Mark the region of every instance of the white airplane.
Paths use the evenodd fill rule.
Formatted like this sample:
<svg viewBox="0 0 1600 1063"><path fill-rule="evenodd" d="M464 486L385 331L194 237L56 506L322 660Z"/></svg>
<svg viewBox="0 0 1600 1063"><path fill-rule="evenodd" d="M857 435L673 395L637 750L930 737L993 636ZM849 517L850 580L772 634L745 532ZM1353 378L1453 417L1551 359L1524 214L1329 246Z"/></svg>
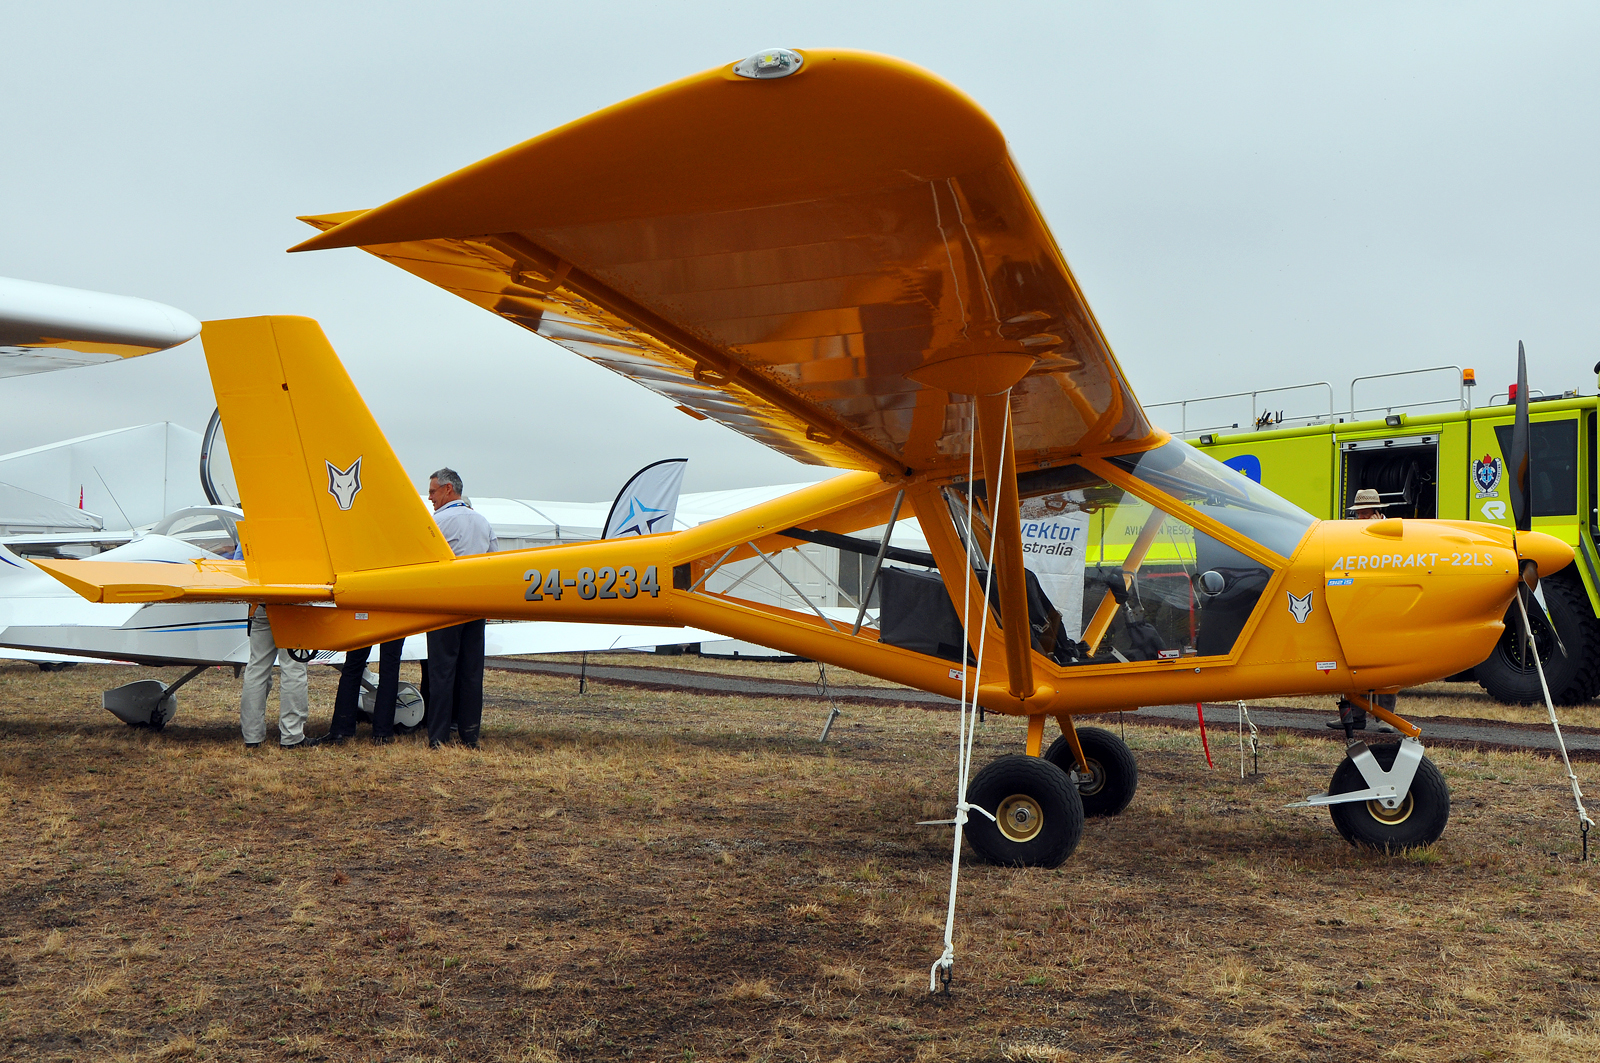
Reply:
<svg viewBox="0 0 1600 1063"><path fill-rule="evenodd" d="M103 692L103 707L129 724L160 729L176 715L176 690L207 669L219 665L243 666L248 660L248 607L241 604L99 604L87 602L34 566L27 556L61 556L63 550L76 550L107 536L91 533L17 536L0 542L0 656L34 661L44 668L92 660L163 666L188 666L191 670L171 686L154 679L137 680ZM632 625L512 622L490 624L484 646L488 657L649 647L714 639L713 634L692 629ZM142 561L185 565L195 560L231 556L238 543L236 525L243 515L235 506L213 505L180 509L121 544L84 558L93 561ZM627 533L626 519L645 510L671 523L676 509L681 464L666 493L660 490L640 501L640 477L633 478L611 504L515 503L522 510L580 508L586 522L598 514L594 527L580 527L592 539ZM404 729L421 722L421 701L409 684L404 684L395 722ZM214 464L202 462L207 495L226 489L230 476ZM418 661L427 657L426 636L407 638L401 659ZM206 435L205 454L226 454L214 426ZM342 664L343 653L319 652L307 659L314 663ZM529 526L505 526L507 531L527 535Z"/></svg>
<svg viewBox="0 0 1600 1063"><path fill-rule="evenodd" d="M183 311L149 300L0 277L0 378L106 363L167 349L196 337L201 323Z"/></svg>

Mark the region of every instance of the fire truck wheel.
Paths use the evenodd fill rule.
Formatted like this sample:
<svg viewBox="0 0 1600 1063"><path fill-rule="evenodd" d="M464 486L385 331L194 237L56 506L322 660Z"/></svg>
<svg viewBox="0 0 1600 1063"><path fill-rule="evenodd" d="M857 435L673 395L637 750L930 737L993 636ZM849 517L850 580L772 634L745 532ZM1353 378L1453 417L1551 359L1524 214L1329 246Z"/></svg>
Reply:
<svg viewBox="0 0 1600 1063"><path fill-rule="evenodd" d="M1450 792L1443 775L1430 759L1424 757L1420 763L1408 794L1400 806L1392 810L1384 808L1378 801L1350 802L1328 806L1334 823L1340 834L1351 844L1389 851L1407 850L1432 845L1442 834L1448 821L1450 809ZM1354 763L1347 757L1334 772L1328 793L1335 794L1367 789L1367 783ZM1369 747L1379 765L1386 770L1392 767L1400 746L1392 743Z"/></svg>
<svg viewBox="0 0 1600 1063"><path fill-rule="evenodd" d="M1541 617L1530 616L1535 642L1552 698L1557 704L1568 705L1584 702L1600 692L1600 623L1589 604L1587 596L1571 565L1566 569L1541 580L1541 588L1567 654L1562 655ZM1489 657L1475 669L1477 681L1494 699L1511 704L1542 704L1543 696L1532 657L1522 640L1520 613L1513 601L1505 619L1505 630Z"/></svg>
<svg viewBox="0 0 1600 1063"><path fill-rule="evenodd" d="M1041 757L1011 755L999 757L979 771L968 788L968 801L996 816L994 822L980 812L972 812L964 830L975 851L988 862L1008 866L1056 868L1072 854L1081 840L1084 824L1083 806L1076 788L1063 770Z"/></svg>
<svg viewBox="0 0 1600 1063"><path fill-rule="evenodd" d="M1137 789L1138 771L1136 760L1127 745L1111 731L1095 727L1077 727L1077 733L1088 762L1089 772L1087 777L1080 776L1077 786L1085 816L1109 817L1121 813L1131 801ZM1044 758L1069 773L1077 768L1075 758L1064 734L1051 744Z"/></svg>

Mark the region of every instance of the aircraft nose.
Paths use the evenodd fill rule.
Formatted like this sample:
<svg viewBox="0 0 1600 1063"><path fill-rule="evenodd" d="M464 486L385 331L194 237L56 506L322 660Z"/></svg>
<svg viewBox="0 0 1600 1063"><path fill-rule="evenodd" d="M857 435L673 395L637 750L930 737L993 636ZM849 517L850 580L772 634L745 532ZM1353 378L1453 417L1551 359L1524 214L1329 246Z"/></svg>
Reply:
<svg viewBox="0 0 1600 1063"><path fill-rule="evenodd" d="M1393 519L1378 521L1328 521L1318 526L1323 543L1325 597L1336 634L1356 681L1378 687L1424 682L1473 667L1487 656L1504 628L1502 622L1518 576L1510 528L1471 522ZM1572 552L1557 541L1560 549L1547 552L1552 564ZM1547 556L1545 543L1533 541L1541 559Z"/></svg>
<svg viewBox="0 0 1600 1063"><path fill-rule="evenodd" d="M1551 535L1534 531L1518 532L1516 539L1516 547L1519 560L1534 560L1538 567L1538 574L1542 577L1550 575L1574 561L1574 552L1572 547Z"/></svg>

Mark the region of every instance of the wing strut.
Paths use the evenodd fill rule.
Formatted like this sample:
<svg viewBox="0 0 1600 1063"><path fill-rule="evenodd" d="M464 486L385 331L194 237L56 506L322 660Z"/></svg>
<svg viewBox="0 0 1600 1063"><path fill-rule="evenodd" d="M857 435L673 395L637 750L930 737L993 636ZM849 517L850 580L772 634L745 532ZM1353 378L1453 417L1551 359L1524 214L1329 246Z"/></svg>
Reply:
<svg viewBox="0 0 1600 1063"><path fill-rule="evenodd" d="M1031 697L1035 691L1031 657L1031 630L1027 608L1026 587L1020 535L1020 503L1016 475L1014 440L1010 436L1010 389L1002 393L977 396L976 406L985 482L989 485L990 516L996 533L994 567L998 583L1000 609L1010 693L1017 698Z"/></svg>

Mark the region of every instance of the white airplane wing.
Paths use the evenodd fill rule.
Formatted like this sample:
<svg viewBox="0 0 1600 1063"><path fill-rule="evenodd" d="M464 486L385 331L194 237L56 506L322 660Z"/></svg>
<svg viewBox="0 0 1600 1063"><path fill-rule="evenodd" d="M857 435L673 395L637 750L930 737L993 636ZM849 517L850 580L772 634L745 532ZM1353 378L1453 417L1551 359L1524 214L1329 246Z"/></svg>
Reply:
<svg viewBox="0 0 1600 1063"><path fill-rule="evenodd" d="M68 656L155 665L244 664L248 659L247 606L227 604L205 605L153 603L142 607L120 627L79 624L41 625L11 625L0 632L0 642L6 649L61 654Z"/></svg>
<svg viewBox="0 0 1600 1063"><path fill-rule="evenodd" d="M198 336L201 323L183 311L149 300L0 277L0 378L115 361L167 349Z"/></svg>

